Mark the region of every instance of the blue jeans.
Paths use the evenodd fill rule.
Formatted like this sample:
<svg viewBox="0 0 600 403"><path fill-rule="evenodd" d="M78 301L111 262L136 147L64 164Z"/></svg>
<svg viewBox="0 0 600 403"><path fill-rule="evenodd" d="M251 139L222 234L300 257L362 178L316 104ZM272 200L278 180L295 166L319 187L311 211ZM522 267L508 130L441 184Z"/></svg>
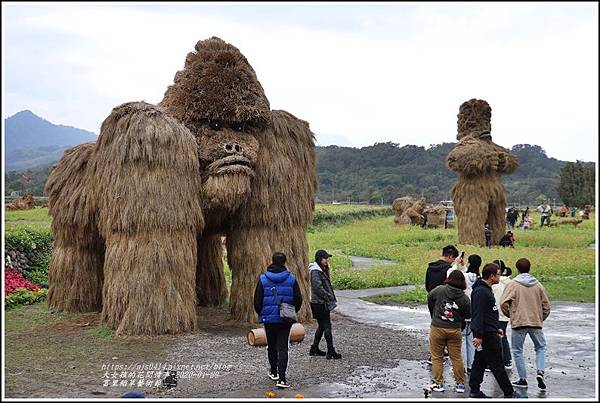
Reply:
<svg viewBox="0 0 600 403"><path fill-rule="evenodd" d="M526 379L527 373L523 353L523 347L526 336L529 335L534 345L536 356L536 366L538 371L543 371L545 367L545 362L546 340L542 329L534 328L523 328L519 329L512 329L511 343L513 356L516 368L520 379Z"/></svg>
<svg viewBox="0 0 600 403"><path fill-rule="evenodd" d="M465 321L466 326L463 332L463 343L461 348L463 357L463 361L465 364L466 368L471 369L474 360L475 352L475 348L473 345L473 335L471 329L471 323L470 319Z"/></svg>

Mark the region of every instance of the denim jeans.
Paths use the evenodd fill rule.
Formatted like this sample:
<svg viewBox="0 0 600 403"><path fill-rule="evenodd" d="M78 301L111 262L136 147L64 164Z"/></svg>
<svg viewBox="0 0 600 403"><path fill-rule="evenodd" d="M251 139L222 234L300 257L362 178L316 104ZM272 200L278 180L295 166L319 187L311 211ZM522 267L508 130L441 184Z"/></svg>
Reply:
<svg viewBox="0 0 600 403"><path fill-rule="evenodd" d="M522 328L520 329L512 329L511 341L513 357L518 374L520 379L526 379L527 373L523 353L523 347L526 336L529 335L534 345L536 356L536 369L542 372L545 368L545 360L546 340L542 329L534 328Z"/></svg>
<svg viewBox="0 0 600 403"><path fill-rule="evenodd" d="M473 335L471 329L471 323L470 319L465 321L466 326L463 332L463 341L461 350L464 364L466 368L471 369L473 362L475 354L475 348L473 345Z"/></svg>

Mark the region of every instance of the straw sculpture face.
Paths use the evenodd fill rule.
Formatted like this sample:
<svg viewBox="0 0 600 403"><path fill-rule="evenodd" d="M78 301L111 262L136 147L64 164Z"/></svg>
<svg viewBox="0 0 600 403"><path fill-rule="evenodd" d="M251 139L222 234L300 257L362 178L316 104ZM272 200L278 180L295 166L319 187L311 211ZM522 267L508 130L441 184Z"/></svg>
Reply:
<svg viewBox="0 0 600 403"><path fill-rule="evenodd" d="M116 107L103 123L98 141L68 149L48 178L49 211L53 218L54 247L50 270L48 303L53 309L73 312L102 311L102 321L121 335L154 335L190 332L197 328L196 305L222 305L228 295L223 269L223 237L226 238L228 264L233 275L229 299L232 319L239 322L257 322L253 306L253 292L260 275L268 265L275 250L283 252L289 257L287 267L296 276L303 295L308 295L308 245L305 231L312 218L317 182L314 137L307 123L284 111L271 111L269 103L252 67L237 48L215 37L197 43L158 106L133 101ZM310 301L306 297L299 313L299 321L310 320Z"/></svg>
<svg viewBox="0 0 600 403"><path fill-rule="evenodd" d="M459 243L484 246L485 242L484 225L487 223L492 231L492 244L497 245L504 233L506 198L505 191L500 178L500 174L509 174L515 171L519 165L517 158L508 150L492 142L491 133L491 108L485 100L472 99L463 103L459 109L457 138L459 142L450 152L446 161L449 169L458 173L458 180L452 189L452 193L457 219L459 238Z"/></svg>

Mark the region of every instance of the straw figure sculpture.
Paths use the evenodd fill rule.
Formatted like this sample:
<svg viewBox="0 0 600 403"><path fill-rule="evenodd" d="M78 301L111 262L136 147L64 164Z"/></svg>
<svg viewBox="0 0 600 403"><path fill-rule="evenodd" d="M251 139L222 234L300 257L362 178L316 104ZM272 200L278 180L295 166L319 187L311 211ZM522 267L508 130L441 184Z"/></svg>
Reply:
<svg viewBox="0 0 600 403"><path fill-rule="evenodd" d="M393 201L392 208L395 213L395 217L394 222L399 225L421 225L422 215L425 205L425 198L416 199L408 196L404 197L398 198Z"/></svg>
<svg viewBox="0 0 600 403"><path fill-rule="evenodd" d="M426 224L426 228L445 228L446 224L446 218L447 208L443 206L430 206L432 205L426 207L423 211L423 215L427 217Z"/></svg>
<svg viewBox="0 0 600 403"><path fill-rule="evenodd" d="M197 43L158 106L141 102L127 103L115 108L104 122L97 142L84 144L68 150L52 172L46 187L55 238L49 278L49 305L54 309L79 312L101 310L103 321L121 335L150 335L183 333L197 329L196 305L222 305L228 296L223 270L222 236L226 236L227 260L233 276L229 298L231 317L235 322L256 323L252 294L259 276L270 263L273 252L282 250L288 257L287 268L295 274L304 295L308 295L308 247L305 230L312 219L317 182L314 137L307 123L284 111L272 111L254 70L238 49L214 37ZM310 302L305 298L298 317L302 322L310 319Z"/></svg>
<svg viewBox="0 0 600 403"><path fill-rule="evenodd" d="M505 215L506 199L505 190L501 180L501 175L513 173L519 166L517 158L508 150L492 142L491 133L491 108L485 100L472 99L460 105L458 117L458 132L457 136L458 144L452 149L447 158L447 165L450 170L458 173L458 179L451 190L457 219L459 243L466 244L485 246L485 235L484 227L487 222L492 233L491 241L493 245L497 245L505 230Z"/></svg>
<svg viewBox="0 0 600 403"><path fill-rule="evenodd" d="M6 205L6 209L9 210L24 210L33 209L34 207L34 200L32 195L26 195L22 197L21 197Z"/></svg>

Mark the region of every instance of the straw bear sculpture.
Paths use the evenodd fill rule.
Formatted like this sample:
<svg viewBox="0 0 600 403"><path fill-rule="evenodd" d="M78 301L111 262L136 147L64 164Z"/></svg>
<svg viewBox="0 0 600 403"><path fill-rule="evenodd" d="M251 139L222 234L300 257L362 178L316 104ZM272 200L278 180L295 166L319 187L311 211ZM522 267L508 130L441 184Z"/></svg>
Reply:
<svg viewBox="0 0 600 403"><path fill-rule="evenodd" d="M214 37L197 43L158 106L142 102L126 103L115 108L102 124L98 140L68 149L51 173L46 188L49 198L49 211L53 218L54 247L49 276L48 305L55 310L74 312L100 311L103 322L121 335L154 335L190 332L197 328L197 306L214 306L226 303L228 292L224 275L222 235L226 237L227 260L233 277L229 299L231 318L239 322L256 322L252 297L259 275L270 262L273 252L282 250L288 257L287 267L297 276L303 295L308 296L308 247L305 230L312 219L317 182L314 137L307 123L284 111L272 110L253 69L238 49L218 38ZM298 317L302 321L309 320L309 298L305 298Z"/></svg>
<svg viewBox="0 0 600 403"><path fill-rule="evenodd" d="M458 173L458 179L451 191L457 218L459 243L465 244L485 246L485 223L489 224L492 234L491 243L496 246L504 234L505 228L505 217L506 199L505 190L501 180L501 174L509 174L515 171L519 166L517 158L506 149L492 142L491 133L491 108L487 102L483 100L472 99L460 105L458 117L458 132L457 136L458 144L452 149L447 158L447 165L449 169Z"/></svg>

